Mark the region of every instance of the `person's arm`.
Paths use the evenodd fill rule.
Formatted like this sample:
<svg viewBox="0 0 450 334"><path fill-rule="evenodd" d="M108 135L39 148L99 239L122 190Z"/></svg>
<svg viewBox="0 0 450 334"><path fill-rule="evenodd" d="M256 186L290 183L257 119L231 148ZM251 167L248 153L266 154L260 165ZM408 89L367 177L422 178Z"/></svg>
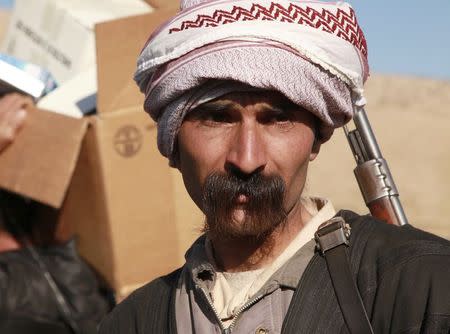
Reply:
<svg viewBox="0 0 450 334"><path fill-rule="evenodd" d="M13 142L16 135L25 122L27 114L26 107L33 105L33 101L31 98L15 93L8 94L0 98L0 152L4 150L7 146Z"/></svg>
<svg viewBox="0 0 450 334"><path fill-rule="evenodd" d="M0 154L7 146L13 142L19 130L25 122L27 114L26 108L34 103L31 98L15 93L13 93L0 97ZM3 217L0 205L0 252L15 250L21 248L20 244L4 227Z"/></svg>

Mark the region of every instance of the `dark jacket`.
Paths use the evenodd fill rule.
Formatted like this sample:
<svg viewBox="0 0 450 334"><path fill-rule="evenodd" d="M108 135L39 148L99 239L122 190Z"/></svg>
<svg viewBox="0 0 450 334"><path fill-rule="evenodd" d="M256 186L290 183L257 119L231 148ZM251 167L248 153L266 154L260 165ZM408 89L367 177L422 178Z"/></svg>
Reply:
<svg viewBox="0 0 450 334"><path fill-rule="evenodd" d="M46 281L43 273L36 262L24 248L20 250L0 253L0 333L4 334L13 333L71 333L61 319L61 315L58 309L55 297ZM74 320L82 330L82 333L96 333L97 325L107 312L109 307L105 297L100 293L97 279L85 262L78 256L73 239L66 244L44 248L38 250L40 256L64 297L67 301Z"/></svg>
<svg viewBox="0 0 450 334"><path fill-rule="evenodd" d="M450 242L410 226L396 227L378 221L369 216L360 216L348 211L341 211L338 215L342 216L352 227L349 251L349 258L354 277L371 321L375 333L408 334L417 333L448 334L450 330ZM341 311L337 302L324 258L317 253L309 263L295 292L283 325L282 333L348 333ZM177 333L175 318L175 302L174 293L180 270L157 279L138 290L118 306L103 322L100 330L100 334L131 333Z"/></svg>

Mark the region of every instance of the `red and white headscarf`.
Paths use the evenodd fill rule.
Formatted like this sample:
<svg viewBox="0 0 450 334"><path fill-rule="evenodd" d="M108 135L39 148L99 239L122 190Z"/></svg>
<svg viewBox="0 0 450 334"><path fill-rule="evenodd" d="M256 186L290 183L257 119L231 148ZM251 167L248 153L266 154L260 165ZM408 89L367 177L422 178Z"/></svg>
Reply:
<svg viewBox="0 0 450 334"><path fill-rule="evenodd" d="M232 1L218 0L182 0L180 13L153 33L139 56L135 78L141 90L146 96L144 108L158 123L158 145L161 153L174 163L173 156L176 136L186 113L200 104L234 91L257 90L272 90L279 91L292 101L311 112L321 120L320 137L322 141L328 140L334 129L343 125L351 119L354 106L364 106L363 85L368 76L367 47L364 35L357 22L354 11L347 3L291 0L274 1L264 0L236 0Z"/></svg>

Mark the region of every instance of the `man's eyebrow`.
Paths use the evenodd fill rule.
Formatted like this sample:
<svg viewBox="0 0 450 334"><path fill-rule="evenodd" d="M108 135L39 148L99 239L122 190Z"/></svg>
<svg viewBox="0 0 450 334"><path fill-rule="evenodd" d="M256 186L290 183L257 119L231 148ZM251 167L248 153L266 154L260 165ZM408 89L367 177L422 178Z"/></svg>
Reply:
<svg viewBox="0 0 450 334"><path fill-rule="evenodd" d="M277 113L282 113L286 111L286 108L283 108L283 106L279 104L264 104L260 110L260 112L266 112Z"/></svg>
<svg viewBox="0 0 450 334"><path fill-rule="evenodd" d="M228 110L232 110L239 106L238 104L232 101L228 100L217 100L213 101L207 102L196 107L191 111L192 115L198 112L224 112ZM265 103L261 111L279 113L290 112L300 107L294 103L289 100L283 100L275 101L271 103Z"/></svg>
<svg viewBox="0 0 450 334"><path fill-rule="evenodd" d="M236 104L234 102L230 101L218 100L220 101L215 101L207 102L198 106L194 108L193 112L201 111L202 112L222 112L231 109L235 108Z"/></svg>
<svg viewBox="0 0 450 334"><path fill-rule="evenodd" d="M299 108L296 104L288 100L283 100L281 101L277 101L270 104L265 104L263 110L264 111L266 111L278 113L290 112L297 108Z"/></svg>

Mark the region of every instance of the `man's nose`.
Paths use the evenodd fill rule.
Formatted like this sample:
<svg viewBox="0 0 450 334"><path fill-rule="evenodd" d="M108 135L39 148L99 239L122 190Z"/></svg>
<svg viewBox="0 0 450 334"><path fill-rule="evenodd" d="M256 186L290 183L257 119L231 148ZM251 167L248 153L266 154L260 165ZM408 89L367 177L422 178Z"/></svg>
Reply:
<svg viewBox="0 0 450 334"><path fill-rule="evenodd" d="M229 143L229 148L226 160L226 169L233 169L243 174L250 175L263 170L267 163L266 146L264 140L263 134L256 124L249 124L241 123L236 129Z"/></svg>

